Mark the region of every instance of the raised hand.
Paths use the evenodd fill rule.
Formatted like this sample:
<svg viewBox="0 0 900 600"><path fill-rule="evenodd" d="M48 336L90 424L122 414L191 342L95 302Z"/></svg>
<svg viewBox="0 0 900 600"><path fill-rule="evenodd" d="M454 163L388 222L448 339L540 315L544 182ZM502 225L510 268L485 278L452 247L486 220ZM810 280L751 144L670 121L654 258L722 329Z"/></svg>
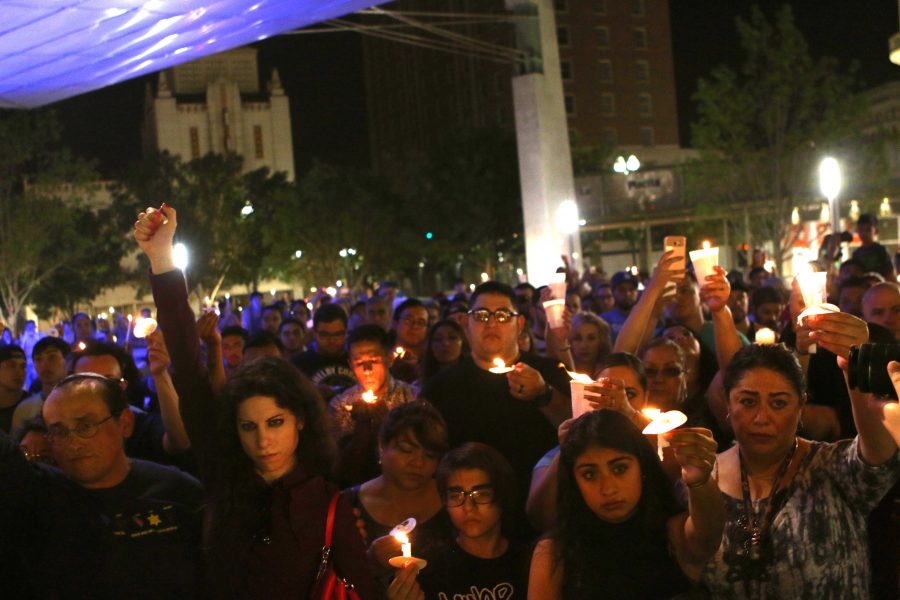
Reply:
<svg viewBox="0 0 900 600"><path fill-rule="evenodd" d="M839 312L812 315L804 319L811 331L809 335L812 341L820 345L838 356L838 363L841 368L846 370L851 347L867 343L869 336L868 328L866 322L848 313Z"/></svg>
<svg viewBox="0 0 900 600"><path fill-rule="evenodd" d="M699 282L701 286L700 295L701 300L709 307L712 312L718 312L726 307L731 291L730 283L726 276L726 271L720 266L713 266L715 273L706 277L706 281Z"/></svg>
<svg viewBox="0 0 900 600"><path fill-rule="evenodd" d="M705 428L679 428L662 434L669 443L673 450L675 458L681 466L682 474L682 479L686 485L691 486L701 485L708 480L716 461L717 444L712 435L711 431Z"/></svg>
<svg viewBox="0 0 900 600"><path fill-rule="evenodd" d="M161 330L157 329L147 337L148 353L148 362L151 375L157 377L165 373L170 365L171 361Z"/></svg>
<svg viewBox="0 0 900 600"><path fill-rule="evenodd" d="M149 207L139 214L134 226L134 236L139 246L149 259L154 273L158 274L175 269L172 253L172 244L177 226L177 217L175 209L164 203L159 209Z"/></svg>
<svg viewBox="0 0 900 600"><path fill-rule="evenodd" d="M198 332L201 339L208 345L221 345L221 335L217 327L219 318L214 311L210 310L203 313L197 322Z"/></svg>
<svg viewBox="0 0 900 600"><path fill-rule="evenodd" d="M596 383L585 386L584 391L584 398L589 401L594 409L607 408L617 411L632 419L636 411L632 406L628 400L624 380L619 378L605 377L600 377Z"/></svg>

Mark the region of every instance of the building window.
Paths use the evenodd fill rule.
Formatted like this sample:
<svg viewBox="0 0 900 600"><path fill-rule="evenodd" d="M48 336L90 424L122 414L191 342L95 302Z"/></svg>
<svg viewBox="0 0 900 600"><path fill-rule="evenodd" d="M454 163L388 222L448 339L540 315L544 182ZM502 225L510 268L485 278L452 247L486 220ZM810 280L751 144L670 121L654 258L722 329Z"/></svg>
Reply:
<svg viewBox="0 0 900 600"><path fill-rule="evenodd" d="M598 63L598 77L600 82L608 83L613 81L613 74L611 62L610 60L599 60Z"/></svg>
<svg viewBox="0 0 900 600"><path fill-rule="evenodd" d="M600 110L603 115L615 115L615 99L613 93L602 93L600 97Z"/></svg>
<svg viewBox="0 0 900 600"><path fill-rule="evenodd" d="M603 129L602 136L602 141L604 145L611 148L616 146L618 142L617 135L617 130L613 127L607 127Z"/></svg>
<svg viewBox="0 0 900 600"><path fill-rule="evenodd" d="M597 44L599 48L609 48L609 28L604 26L600 27L596 27L596 36Z"/></svg>
<svg viewBox="0 0 900 600"><path fill-rule="evenodd" d="M565 60L560 62L560 66L561 76L564 81L571 81L573 78L572 69L572 65L570 61Z"/></svg>
<svg viewBox="0 0 900 600"><path fill-rule="evenodd" d="M566 95L564 98L566 112L567 116L574 116L576 112L575 103L575 97L571 95Z"/></svg>
<svg viewBox="0 0 900 600"><path fill-rule="evenodd" d="M557 34L558 44L561 46L568 46L570 42L568 27L560 26L562 27L557 27Z"/></svg>
<svg viewBox="0 0 900 600"><path fill-rule="evenodd" d="M640 127L640 141L641 145L646 146L654 146L654 129L651 127Z"/></svg>
<svg viewBox="0 0 900 600"><path fill-rule="evenodd" d="M634 16L644 16L644 4L643 0L631 0L631 14Z"/></svg>
<svg viewBox="0 0 900 600"><path fill-rule="evenodd" d="M554 0L554 7L555 11L560 12L567 12L567 4L566 0Z"/></svg>
<svg viewBox="0 0 900 600"><path fill-rule="evenodd" d="M652 99L650 94L642 93L638 95L638 111L640 115L644 116L648 116L652 115Z"/></svg>
<svg viewBox="0 0 900 600"><path fill-rule="evenodd" d="M259 125L254 125L253 134L254 132L254 142L255 158L260 159L264 158L264 153L263 138L262 127Z"/></svg>
<svg viewBox="0 0 900 600"><path fill-rule="evenodd" d="M636 81L641 82L648 82L650 77L649 76L649 63L644 60L639 60L635 62L635 77Z"/></svg>
<svg viewBox="0 0 900 600"><path fill-rule="evenodd" d="M633 43L635 48L640 49L646 49L648 45L647 42L647 33L645 28L633 28Z"/></svg>
<svg viewBox="0 0 900 600"><path fill-rule="evenodd" d="M593 0L593 12L596 14L606 14L607 10L606 4L607 6L606 0Z"/></svg>
<svg viewBox="0 0 900 600"><path fill-rule="evenodd" d="M200 153L199 132L197 127L190 127L189 132L190 140L190 144L191 158L196 159L200 157Z"/></svg>

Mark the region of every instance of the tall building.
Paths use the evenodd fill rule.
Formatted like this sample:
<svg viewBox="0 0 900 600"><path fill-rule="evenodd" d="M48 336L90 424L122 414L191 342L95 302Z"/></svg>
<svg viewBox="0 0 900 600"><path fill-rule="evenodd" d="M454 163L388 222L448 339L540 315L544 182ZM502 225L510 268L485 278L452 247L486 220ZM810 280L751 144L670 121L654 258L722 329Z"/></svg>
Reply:
<svg viewBox="0 0 900 600"><path fill-rule="evenodd" d="M669 162L667 155L678 151L678 132L668 0L553 0L557 29L568 124L574 144L613 146L620 151L639 152L657 162ZM364 48L371 154L377 169L424 150L458 127L491 125L514 129L511 78L518 73L512 64L366 36ZM481 17L481 21L443 28L495 46L515 49L515 32L512 21L490 20L485 15L510 16L502 0L400 0L387 6L394 11L445 13Z"/></svg>
<svg viewBox="0 0 900 600"><path fill-rule="evenodd" d="M256 48L244 47L180 65L160 72L155 94L148 89L143 130L144 152L168 151L187 161L211 153L234 152L243 156L245 172L267 166L272 171L284 171L292 181L295 173L288 97L284 93L277 71L273 71L265 92L260 90Z"/></svg>

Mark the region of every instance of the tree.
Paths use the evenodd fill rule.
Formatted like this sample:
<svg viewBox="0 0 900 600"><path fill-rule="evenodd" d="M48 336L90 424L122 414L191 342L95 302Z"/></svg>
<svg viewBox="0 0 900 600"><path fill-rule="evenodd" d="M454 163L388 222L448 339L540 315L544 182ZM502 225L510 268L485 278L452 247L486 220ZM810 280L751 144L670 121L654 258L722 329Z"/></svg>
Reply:
<svg viewBox="0 0 900 600"><path fill-rule="evenodd" d="M75 302L92 297L103 288L118 282L119 276L117 267L124 250L124 234L107 208L91 206L92 183L97 178L89 164L71 157L66 150L59 150L60 126L53 112L1 111L0 116L0 317L17 325L21 322L24 306L37 299L45 312L54 307L68 307Z"/></svg>
<svg viewBox="0 0 900 600"><path fill-rule="evenodd" d="M197 297L202 299L219 285L245 284L252 288L263 278L286 268L287 258L280 262L272 260L272 238L267 232L272 226L277 207L291 192L292 187L282 172L272 175L266 168L242 174L243 157L235 154L209 154L186 163L163 151L133 167L115 193L117 204L130 207L132 221L139 210L166 202L178 209L179 227L175 237L189 248L188 280ZM248 205L254 210L249 215L243 209Z"/></svg>
<svg viewBox="0 0 900 600"><path fill-rule="evenodd" d="M853 131L862 107L853 92L854 82L851 71L841 71L833 59L813 59L800 31L796 28L790 6L783 6L770 22L758 8L753 8L749 20L737 19L737 29L744 55L740 72L724 66L716 68L709 79L701 79L695 97L699 116L692 129L694 145L702 150L703 160L689 171L701 212L724 203L759 203L766 209L751 220L752 235L757 240L773 240L776 244L775 258L779 266L799 233L789 227L793 208L818 195L815 176L817 164L825 154L836 155L845 164L845 171L856 171L860 180L868 152Z"/></svg>
<svg viewBox="0 0 900 600"><path fill-rule="evenodd" d="M523 221L516 143L513 133L497 128L459 129L411 167L407 181L400 184L410 199L409 227L414 231L422 251L421 258L435 267L454 271L457 275L465 266L493 275L495 268L502 263L509 264L524 258ZM425 235L432 232L432 238L426 241Z"/></svg>

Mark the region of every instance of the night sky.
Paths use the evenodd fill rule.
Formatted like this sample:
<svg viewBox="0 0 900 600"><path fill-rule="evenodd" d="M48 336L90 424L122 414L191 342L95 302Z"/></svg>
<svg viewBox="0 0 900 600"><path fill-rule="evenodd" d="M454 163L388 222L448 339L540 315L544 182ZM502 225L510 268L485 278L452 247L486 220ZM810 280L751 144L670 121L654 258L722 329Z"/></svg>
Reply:
<svg viewBox="0 0 900 600"><path fill-rule="evenodd" d="M261 73L268 73L273 66L279 69L286 92L291 99L295 158L301 171L315 158L330 163L366 167L368 160L361 40L355 33L280 36L259 44ZM900 77L900 68L887 60L887 39L899 30L896 0L870 0L850 2L843 0L806 0L791 2L799 28L804 32L814 56L833 56L845 64L856 61L863 88ZM80 156L96 159L103 177L114 177L130 162L140 159L140 127L146 78L141 78L55 104L64 123L64 144ZM734 17L749 14L749 1L671 0L671 15L679 116L682 144L689 145L689 124L696 114L690 100L698 79L720 64L739 65L741 59L734 26ZM762 0L757 3L769 14L783 2Z"/></svg>

